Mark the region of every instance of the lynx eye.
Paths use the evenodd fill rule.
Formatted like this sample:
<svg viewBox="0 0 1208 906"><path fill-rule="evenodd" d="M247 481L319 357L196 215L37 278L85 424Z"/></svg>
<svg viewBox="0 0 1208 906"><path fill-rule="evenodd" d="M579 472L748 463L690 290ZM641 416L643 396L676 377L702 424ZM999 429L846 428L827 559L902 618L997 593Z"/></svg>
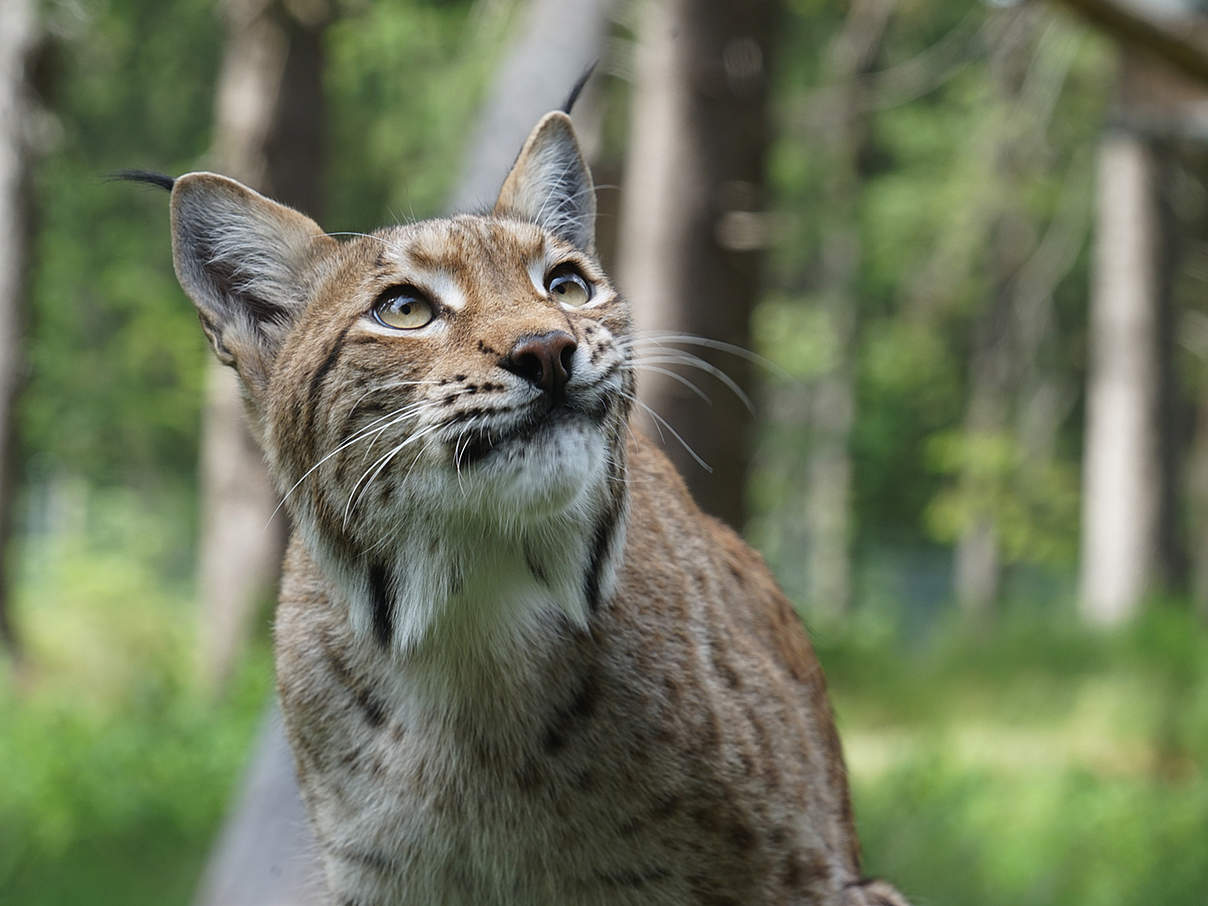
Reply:
<svg viewBox="0 0 1208 906"><path fill-rule="evenodd" d="M431 322L434 316L434 309L432 303L413 287L397 287L385 292L375 304L372 310L373 316L378 323L389 328L408 330L421 328Z"/></svg>
<svg viewBox="0 0 1208 906"><path fill-rule="evenodd" d="M585 305L592 297L592 286L572 265L564 265L559 266L552 271L546 281L546 287L552 298L565 305L576 308Z"/></svg>

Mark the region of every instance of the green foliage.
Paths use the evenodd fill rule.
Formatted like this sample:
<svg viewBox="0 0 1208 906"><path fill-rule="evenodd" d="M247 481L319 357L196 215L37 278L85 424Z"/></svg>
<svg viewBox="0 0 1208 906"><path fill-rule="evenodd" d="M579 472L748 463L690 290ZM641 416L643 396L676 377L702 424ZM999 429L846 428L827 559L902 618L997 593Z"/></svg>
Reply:
<svg viewBox="0 0 1208 906"><path fill-rule="evenodd" d="M1003 432L981 434L956 430L932 434L925 449L930 466L938 473L958 479L935 495L926 512L927 525L937 540L954 543L962 531L987 514L993 514L1005 560L1070 567L1076 560L1077 536L1070 528L1077 525L1079 505L1078 476L1070 464L1057 461L1029 462L1014 436Z"/></svg>
<svg viewBox="0 0 1208 906"><path fill-rule="evenodd" d="M1200 844L1208 809L1208 639L1181 607L1158 608L1131 631L1095 637L1076 627L1071 615L1029 609L1007 620L992 636L973 636L956 628L940 631L924 645L908 650L892 633L858 630L820 643L853 776L856 813L866 851L866 870L890 877L919 902L940 906L973 903L1008 906L1126 906L1199 904L1208 881L1208 864Z"/></svg>
<svg viewBox="0 0 1208 906"><path fill-rule="evenodd" d="M1063 411L1052 461L1023 457L1015 439L995 455L986 446L1000 443L958 439L968 401L971 334L995 293L994 228L1001 211L1018 210L1027 222L1028 238L1037 242L1072 212L1088 212L1093 188L1089 163L1109 96L1109 55L1106 45L1058 17L1049 18L1024 57L1026 78L1020 101L1006 100L991 59L1010 11L937 2L898 4L856 104L839 115L860 119L859 183L849 197L836 197L836 181L851 162L837 159L832 137L840 127L826 101L834 85L834 46L849 9L804 1L788 5L774 100L782 130L769 159L779 241L772 251L771 283L777 289L759 305L754 332L757 347L801 382L771 389L773 418L762 428L761 467L773 474L796 471L808 445L809 407L780 401L805 396L840 354L825 306L824 240L836 230L854 228L860 254L848 304L855 308L856 415L852 439L855 548L952 541L973 514L987 512L1000 524L1008 558L1016 562L1069 568L1077 532L1076 479L1081 433L1076 402ZM1036 362L1013 363L1066 388L1080 386L1088 273L1086 255L1077 255L1052 289L1056 322ZM805 539L797 508L780 506L781 514L755 513L759 539ZM786 485L757 477L752 498L758 508L801 498ZM969 482L969 469L993 473L993 480ZM801 543L783 543L790 558ZM1004 432L1018 423L1010 412Z"/></svg>
<svg viewBox="0 0 1208 906"><path fill-rule="evenodd" d="M195 674L196 631L190 582L171 577L182 572L174 557L180 511L188 511L187 501L172 501L173 513L156 512L127 491L87 495L77 488L70 521L75 529L27 538L16 602L34 672L19 683L10 678L0 685L0 836L0 902L47 906L187 903L246 753L271 683L271 666L263 642L246 662L221 704L203 696Z"/></svg>
<svg viewBox="0 0 1208 906"><path fill-rule="evenodd" d="M204 346L194 316L171 275L165 199L133 186L106 181L106 175L120 168L143 167L177 173L194 168L208 144L220 30L212 4L191 0L114 0L52 7L58 32L49 99L55 115L55 142L37 170L32 320L28 350L32 375L22 404L24 443L34 480L65 472L100 482L130 482L146 487L191 474L195 460Z"/></svg>
<svg viewBox="0 0 1208 906"><path fill-rule="evenodd" d="M451 3L365 3L329 28L325 87L329 95L329 200L324 223L331 230L367 230L385 224L441 214L467 144L469 127L497 52L504 45L514 6L507 3L473 5L463 0Z"/></svg>

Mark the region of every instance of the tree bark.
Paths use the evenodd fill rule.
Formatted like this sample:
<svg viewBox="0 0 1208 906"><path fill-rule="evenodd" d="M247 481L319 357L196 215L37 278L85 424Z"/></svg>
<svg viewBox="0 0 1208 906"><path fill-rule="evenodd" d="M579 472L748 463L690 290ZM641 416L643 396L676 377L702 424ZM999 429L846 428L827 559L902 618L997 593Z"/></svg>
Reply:
<svg viewBox="0 0 1208 906"><path fill-rule="evenodd" d="M493 205L503 181L528 134L543 113L560 108L577 79L598 59L610 22L611 0L530 0L511 47L500 64L468 144L461 175L449 201L450 211L476 210ZM581 123L584 103L593 94L602 74L597 71L575 109L575 120ZM594 152L581 127L577 130L589 161ZM549 53L550 35L557 33L558 53ZM564 27L551 31L553 24L564 23Z"/></svg>
<svg viewBox="0 0 1208 906"><path fill-rule="evenodd" d="M18 636L10 610L11 577L7 567L14 520L17 437L16 401L25 377L24 332L27 302L29 243L32 225L29 198L29 128L33 106L29 70L35 42L35 9L31 0L6 0L0 7L0 646L16 660L20 654Z"/></svg>
<svg viewBox="0 0 1208 906"><path fill-rule="evenodd" d="M1153 576L1159 499L1159 473L1157 444L1157 306L1156 241L1158 225L1153 193L1155 176L1152 152L1139 137L1113 130L1104 137L1100 151L1097 227L1090 314L1090 338L1083 482L1080 605L1082 616L1093 624L1117 624L1135 614Z"/></svg>
<svg viewBox="0 0 1208 906"><path fill-rule="evenodd" d="M274 0L228 0L224 8L227 20L227 46L217 94L214 158L217 169L317 218L321 204L323 95L321 84L321 39L326 20L325 4L291 4ZM286 519L282 512L269 521L278 501L258 446L247 426L235 374L212 361L208 372L202 431L201 472L202 523L199 574L202 619L201 658L204 679L212 689L221 690L245 645L257 613L266 612L273 596L286 536ZM295 7L311 14L304 19Z"/></svg>
<svg viewBox="0 0 1208 906"><path fill-rule="evenodd" d="M770 40L778 4L768 0L726 5L698 0L650 0L640 30L619 242L619 284L631 301L638 327L646 334L637 352L654 358L655 367L675 367L676 347L700 354L749 392L752 382L747 361L667 339L657 346L650 331L694 335L749 346L751 312L759 293L759 271L767 230L761 211L765 182L764 163L770 131L768 111ZM741 529L745 519L744 493L752 424L739 399L721 387L712 393L711 408L680 383L654 372L639 370L643 400L660 416L646 430L666 438L666 448L702 508ZM695 457L668 435L676 430ZM711 475L695 461L697 456L712 468Z"/></svg>
<svg viewBox="0 0 1208 906"><path fill-rule="evenodd" d="M1200 17L1179 12L1177 4L1129 2L1122 3L1115 0L1058 0L1059 4L1072 10L1090 23L1121 42L1130 53L1140 52L1178 71L1193 81L1208 86L1208 42L1204 38L1204 23Z"/></svg>

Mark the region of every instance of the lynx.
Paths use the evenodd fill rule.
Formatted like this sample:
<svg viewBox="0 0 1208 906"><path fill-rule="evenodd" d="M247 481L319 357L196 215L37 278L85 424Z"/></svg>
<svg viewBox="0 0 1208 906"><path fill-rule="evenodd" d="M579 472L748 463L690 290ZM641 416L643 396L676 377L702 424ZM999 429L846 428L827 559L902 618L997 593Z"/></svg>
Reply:
<svg viewBox="0 0 1208 906"><path fill-rule="evenodd" d="M641 352L628 308L594 257L595 191L568 116L558 110L540 120L522 148L492 210L334 238L306 217L222 176L201 172L171 178L134 174L170 189L174 268L219 359L238 372L252 424L294 524L275 627L278 690L301 790L319 844L332 901L343 906L585 904L802 904L903 906L894 888L862 877L844 764L819 664L796 615L761 560L733 531L699 511L665 457L628 424Z"/></svg>

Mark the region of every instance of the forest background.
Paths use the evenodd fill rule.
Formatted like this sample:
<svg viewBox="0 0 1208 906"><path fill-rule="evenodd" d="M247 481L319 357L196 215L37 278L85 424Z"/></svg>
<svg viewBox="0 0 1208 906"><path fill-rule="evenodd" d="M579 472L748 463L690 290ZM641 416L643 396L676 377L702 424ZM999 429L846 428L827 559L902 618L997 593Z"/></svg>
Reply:
<svg viewBox="0 0 1208 906"><path fill-rule="evenodd" d="M330 230L359 230L488 200L525 132L593 57L602 60L575 115L599 184L601 253L666 355L642 390L665 423L650 422L706 507L744 529L801 610L831 682L870 873L889 876L920 905L1202 904L1208 885L1208 36L1208 7L1192 3L751 0L736 4L695 0L391 0L4 0L0 5L0 530L0 905L212 903L224 815L240 820L241 781L272 694L270 636L273 570L281 533L231 396L172 273L164 196L104 178L121 167L228 172L315 215ZM682 331L753 352L702 345Z"/></svg>

